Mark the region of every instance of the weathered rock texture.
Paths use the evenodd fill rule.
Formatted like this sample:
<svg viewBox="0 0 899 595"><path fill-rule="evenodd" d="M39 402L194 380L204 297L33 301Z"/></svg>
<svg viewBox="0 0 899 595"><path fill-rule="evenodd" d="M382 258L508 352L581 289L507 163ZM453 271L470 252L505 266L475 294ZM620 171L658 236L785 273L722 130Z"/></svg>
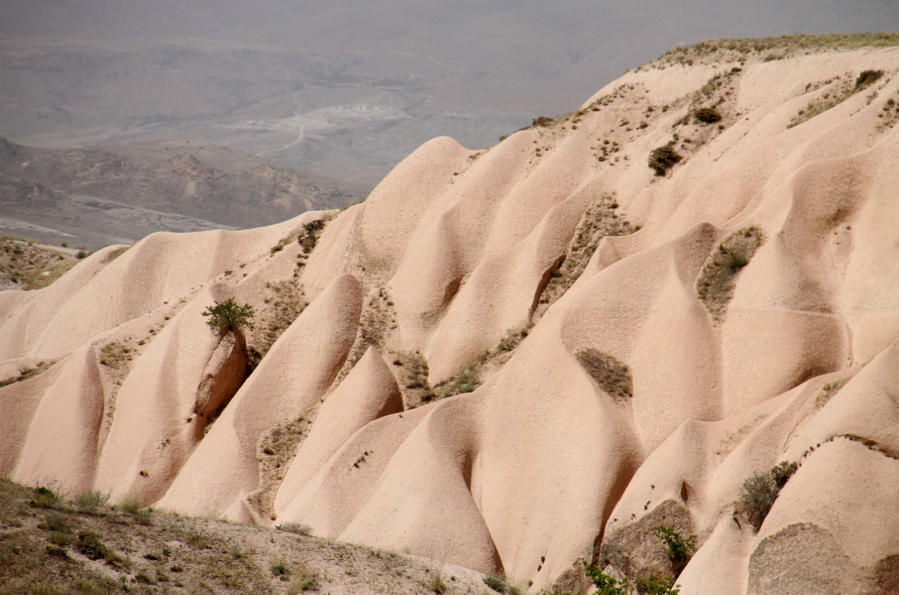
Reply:
<svg viewBox="0 0 899 595"><path fill-rule="evenodd" d="M605 545L605 561L622 573L664 563L651 532L659 518L698 536L698 550L678 579L683 593L889 591L897 586L899 460L899 199L899 132L891 115L899 98L899 48L795 53L779 59L706 48L682 63L667 58L622 76L566 118L517 132L492 148L474 153L443 137L428 142L397 166L367 199L332 218L310 256L295 242L281 242L323 214L307 213L278 225L246 231L151 235L111 261L109 248L86 259L47 289L0 292L0 371L12 379L34 361L55 361L46 371L0 388L0 474L25 483L51 482L74 491L93 489L179 511L260 523L303 523L322 536L412 552L545 587ZM206 433L196 432L195 396L218 344L203 323L202 309L226 296L264 308L268 285L288 280L309 304L279 336ZM738 511L743 481L783 460L800 463L757 533ZM882 70L881 78L793 127L798 112L864 70ZM97 361L101 347L117 341L129 345L131 362L120 388L109 381ZM481 376L456 396L403 400L407 392L437 386L476 363ZM646 163L652 150L670 142L683 159L660 177ZM614 233L593 230L573 238L587 211L614 223ZM714 106L722 120L708 124L689 115L702 106ZM535 322L512 351L496 349L503 339ZM566 267L565 257L588 259Z"/></svg>

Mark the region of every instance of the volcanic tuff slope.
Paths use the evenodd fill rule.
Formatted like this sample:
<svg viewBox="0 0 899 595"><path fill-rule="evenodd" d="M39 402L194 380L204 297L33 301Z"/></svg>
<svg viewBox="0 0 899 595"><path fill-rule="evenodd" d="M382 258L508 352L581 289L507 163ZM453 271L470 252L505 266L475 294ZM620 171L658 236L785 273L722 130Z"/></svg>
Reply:
<svg viewBox="0 0 899 595"><path fill-rule="evenodd" d="M151 235L124 252L114 247L98 251L45 290L0 292L0 376L16 377L20 368L44 362L46 371L0 388L0 475L25 483L55 482L73 493L95 490L192 515L208 515L255 523L304 523L318 535L427 556L546 588L578 589L578 558L596 555L608 571L643 576L651 569L673 573L653 532L660 523L697 535L697 551L678 578L683 592L887 592L899 589L899 461L899 269L898 264L899 48L801 48L801 40L785 39L680 48L604 87L575 113L516 132L491 149L472 153L446 137L431 140L399 164L362 203L341 212L313 213L257 230ZM262 358L217 418L193 413L205 377L227 384L229 345L210 333L200 312L227 296L257 307L257 323L246 342ZM786 460L799 464L756 533L740 500L743 481Z"/></svg>

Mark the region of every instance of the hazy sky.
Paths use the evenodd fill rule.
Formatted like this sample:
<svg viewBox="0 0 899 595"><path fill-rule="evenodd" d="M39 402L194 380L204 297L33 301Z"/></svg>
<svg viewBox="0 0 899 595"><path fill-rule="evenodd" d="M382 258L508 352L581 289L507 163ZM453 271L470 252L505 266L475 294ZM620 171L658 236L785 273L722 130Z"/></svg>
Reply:
<svg viewBox="0 0 899 595"><path fill-rule="evenodd" d="M446 134L473 148L482 147L538 116L569 112L624 71L651 60L676 45L711 38L768 36L802 32L899 31L899 0L774 0L727 2L713 0L257 0L249 2L202 0L0 0L0 135L38 146L66 146L178 137L221 143L328 175L376 182L396 161L430 137Z"/></svg>
<svg viewBox="0 0 899 595"><path fill-rule="evenodd" d="M706 0L554 0L253 0L1 0L0 5L0 33L31 34L111 39L136 38L174 41L187 38L246 44L293 51L336 53L369 52L381 53L416 52L453 65L481 69L486 73L526 69L529 63L547 78L573 69L610 78L652 58L674 45L713 37L764 36L803 32L899 30L899 0L794 0L728 1ZM599 81L591 80L572 92L581 98L595 90Z"/></svg>

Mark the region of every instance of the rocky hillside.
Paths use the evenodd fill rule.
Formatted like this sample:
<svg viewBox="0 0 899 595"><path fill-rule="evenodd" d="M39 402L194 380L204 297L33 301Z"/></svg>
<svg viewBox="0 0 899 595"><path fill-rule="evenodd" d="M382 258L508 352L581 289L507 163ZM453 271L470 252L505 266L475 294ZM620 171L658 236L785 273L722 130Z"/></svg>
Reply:
<svg viewBox="0 0 899 595"><path fill-rule="evenodd" d="M45 487L29 489L0 480L0 585L4 593L115 593L128 592L249 593L325 593L353 595L363 593L423 594L449 592L480 595L489 591L483 577L470 570L389 550L378 550L311 537L306 526L286 524L274 529L252 528L211 519L196 519L145 508L133 500L112 507L95 491L68 500Z"/></svg>
<svg viewBox="0 0 899 595"><path fill-rule="evenodd" d="M401 162L361 204L250 230L151 235L127 250L113 247L93 253L45 290L0 292L0 403L0 475L28 485L52 483L73 494L97 491L121 502L260 525L303 523L316 536L402 551L504 577L534 590L586 591L583 561L592 563L596 581L677 583L681 593L886 593L899 591L899 520L894 501L899 482L899 271L892 256L898 244L899 37L851 36L713 42L679 48L609 84L567 116L536 121L485 151L470 151L448 138L434 138ZM209 307L229 300L255 308L254 326L209 332ZM21 379L19 370L39 364L41 371Z"/></svg>
<svg viewBox="0 0 899 595"><path fill-rule="evenodd" d="M93 247L137 239L155 231L192 231L230 227L235 229L260 226L283 220L304 211L344 206L355 200L354 190L324 177L307 174L222 147L184 143L141 143L66 150L41 149L23 146L0 138L0 229L12 234Z"/></svg>

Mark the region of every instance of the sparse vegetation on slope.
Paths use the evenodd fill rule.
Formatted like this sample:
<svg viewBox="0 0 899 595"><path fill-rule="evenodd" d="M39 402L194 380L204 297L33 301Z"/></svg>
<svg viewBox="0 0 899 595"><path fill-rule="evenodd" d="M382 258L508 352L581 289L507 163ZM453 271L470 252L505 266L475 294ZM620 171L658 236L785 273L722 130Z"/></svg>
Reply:
<svg viewBox="0 0 899 595"><path fill-rule="evenodd" d="M404 409L414 408L434 400L436 396L428 380L429 368L426 360L420 352L409 352L391 351L392 370L400 390L402 397Z"/></svg>
<svg viewBox="0 0 899 595"><path fill-rule="evenodd" d="M59 248L37 244L31 241L4 238L0 240L0 289L20 288L27 290L40 289L48 286L58 279L81 259L86 256L86 252L64 247Z"/></svg>
<svg viewBox="0 0 899 595"><path fill-rule="evenodd" d="M798 463L785 461L767 471L754 474L744 482L740 503L741 512L757 532L760 528L778 496L780 491L784 487L798 467Z"/></svg>
<svg viewBox="0 0 899 595"><path fill-rule="evenodd" d="M49 369L54 362L52 361L41 361L34 365L24 366L19 369L19 374L0 380L0 387L8 386L8 385L27 380L40 374Z"/></svg>
<svg viewBox="0 0 899 595"><path fill-rule="evenodd" d="M709 257L704 264L696 283L698 297L705 306L715 323L720 324L724 319L728 303L732 299L737 275L748 263L763 242L763 234L759 228L754 226L742 229L728 236Z"/></svg>
<svg viewBox="0 0 899 595"><path fill-rule="evenodd" d="M586 209L573 234L563 259L549 270L536 292L537 298L532 306L531 319L535 323L551 305L567 292L582 274L603 237L626 235L636 232L639 228L631 223L618 213L619 204L613 194L605 194L595 203Z"/></svg>
<svg viewBox="0 0 899 595"><path fill-rule="evenodd" d="M357 335L345 362L337 376L335 384L343 380L350 371L363 356L370 346L383 350L385 337L397 326L394 304L385 288L379 287L376 292L372 291L363 304Z"/></svg>
<svg viewBox="0 0 899 595"><path fill-rule="evenodd" d="M28 488L0 479L0 592L21 593L217 592L237 593L258 592L384 592L408 594L433 593L435 570L424 562L397 554L386 556L377 551L293 533L206 519L194 519L154 510L143 524L134 514L149 510L141 507L109 505L100 494L88 493L70 500L45 487ZM455 572L445 592L478 594L484 590L478 574Z"/></svg>
<svg viewBox="0 0 899 595"><path fill-rule="evenodd" d="M265 283L266 295L262 305L256 313L257 322L248 334L247 341L248 360L250 369L255 369L277 339L303 311L307 305L303 289L294 279L280 281L270 281Z"/></svg>
<svg viewBox="0 0 899 595"><path fill-rule="evenodd" d="M633 396L633 380L628 366L611 355L589 347L577 349L575 355L579 362L601 388L614 398L621 400L627 399Z"/></svg>
<svg viewBox="0 0 899 595"><path fill-rule="evenodd" d="M827 85L829 90L810 102L793 117L787 126L791 128L803 123L818 115L827 111L843 102L856 93L870 86L882 77L884 71L876 70L864 70L856 77L854 83L850 72L823 82L822 85Z"/></svg>
<svg viewBox="0 0 899 595"><path fill-rule="evenodd" d="M316 410L306 411L306 415L279 424L260 435L256 445L256 458L258 462L259 481L257 489L248 495L247 499L261 519L273 519L274 498L289 465L303 441L308 436Z"/></svg>

